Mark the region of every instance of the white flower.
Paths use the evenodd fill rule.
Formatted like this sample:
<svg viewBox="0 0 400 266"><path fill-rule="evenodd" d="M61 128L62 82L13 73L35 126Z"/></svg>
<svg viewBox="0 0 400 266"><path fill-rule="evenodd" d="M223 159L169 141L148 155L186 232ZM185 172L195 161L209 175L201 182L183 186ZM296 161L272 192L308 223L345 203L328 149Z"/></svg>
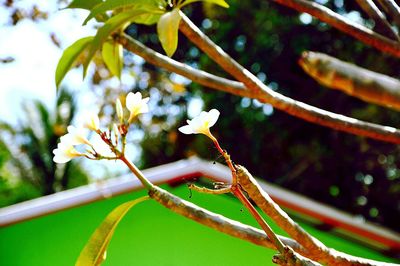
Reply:
<svg viewBox="0 0 400 266"><path fill-rule="evenodd" d="M86 133L83 128L77 128L71 125L67 127L68 133L60 138L62 143L66 143L70 145L74 145L87 144L91 146L91 144L87 138L86 137Z"/></svg>
<svg viewBox="0 0 400 266"><path fill-rule="evenodd" d="M57 148L53 150L54 158L53 156L53 161L57 163L65 163L76 157L78 157L84 155L80 153L70 144L66 143L62 141L58 144Z"/></svg>
<svg viewBox="0 0 400 266"><path fill-rule="evenodd" d="M84 126L89 129L94 131L98 131L99 129L99 125L100 123L98 115L93 113L94 114L89 114L85 121Z"/></svg>
<svg viewBox="0 0 400 266"><path fill-rule="evenodd" d="M188 125L183 126L178 129L181 132L185 134L204 134L210 137L211 138L215 138L211 135L210 131L210 127L211 127L215 124L219 117L220 113L217 109L213 109L208 112L202 111L199 115L195 117L191 120L187 120Z"/></svg>
<svg viewBox="0 0 400 266"><path fill-rule="evenodd" d="M123 108L120 100L118 99L117 98L116 105L116 110L117 116L121 124L122 122L123 124L124 115Z"/></svg>
<svg viewBox="0 0 400 266"><path fill-rule="evenodd" d="M133 120L133 118L139 114L148 112L149 110L147 103L148 103L149 99L149 97L143 98L142 100L142 96L140 92L135 93L129 92L126 98L126 106L130 112L130 116L128 120L128 124L129 123Z"/></svg>

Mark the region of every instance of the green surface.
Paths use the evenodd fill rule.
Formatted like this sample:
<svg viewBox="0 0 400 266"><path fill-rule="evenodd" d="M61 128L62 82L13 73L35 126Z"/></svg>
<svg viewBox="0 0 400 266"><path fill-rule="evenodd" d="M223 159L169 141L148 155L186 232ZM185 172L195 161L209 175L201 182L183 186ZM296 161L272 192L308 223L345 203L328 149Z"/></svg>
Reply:
<svg viewBox="0 0 400 266"><path fill-rule="evenodd" d="M104 265L219 265L274 265L271 261L271 256L276 252L228 236L198 224L192 221L173 213L157 203L152 201L146 201L134 207L121 222L116 231L109 247ZM111 210L125 201L137 198L146 194L142 191L120 196L64 211L0 229L0 265L7 266L20 266L73 265L85 243L94 230ZM239 203L229 196L219 196L205 195L193 192L193 196L190 200L200 205L251 225L256 224L244 209L243 212ZM319 231L308 225L302 224L306 230L328 245L351 254L379 260L391 261L390 259L372 250L330 234L326 232ZM188 200L189 192L185 186L168 189L175 194Z"/></svg>

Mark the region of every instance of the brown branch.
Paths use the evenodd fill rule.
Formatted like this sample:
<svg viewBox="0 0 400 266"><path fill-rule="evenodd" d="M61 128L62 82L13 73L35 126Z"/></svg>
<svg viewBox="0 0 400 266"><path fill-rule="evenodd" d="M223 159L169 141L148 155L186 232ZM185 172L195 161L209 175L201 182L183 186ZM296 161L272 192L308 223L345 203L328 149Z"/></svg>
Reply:
<svg viewBox="0 0 400 266"><path fill-rule="evenodd" d="M395 25L399 28L400 28L400 8L394 0L377 0L377 1L382 7L392 18Z"/></svg>
<svg viewBox="0 0 400 266"><path fill-rule="evenodd" d="M276 2L294 9L300 12L304 12L309 14L334 27L352 36L368 45L372 46L376 48L381 51L385 52L397 57L400 57L400 44L381 35L363 26L353 22L344 17L321 5L311 1L303 0L274 0Z"/></svg>
<svg viewBox="0 0 400 266"><path fill-rule="evenodd" d="M148 191L150 196L150 197L174 212L199 223L221 232L229 235L252 243L257 245L266 247L271 249L275 249L275 247L263 231L230 219L218 214L213 213L190 202L184 200L156 186ZM278 236L283 243L303 255L307 256L308 252L301 247L297 242L285 237Z"/></svg>
<svg viewBox="0 0 400 266"><path fill-rule="evenodd" d="M368 137L398 144L400 143L400 130L391 127L383 126L358 120L321 109L292 99L274 91L259 80L251 73L243 67L222 50L219 46L214 43L205 35L183 14L180 26L181 32L185 35L195 44L226 71L244 84L251 93L253 97L264 103L268 103L275 107L292 115L317 124L354 134Z"/></svg>
<svg viewBox="0 0 400 266"><path fill-rule="evenodd" d="M277 225L287 232L290 236L304 247L310 254L308 257L316 261L329 265L341 265L345 266L356 265L381 265L379 266L388 265L396 265L389 263L381 262L355 257L335 250L327 247L309 234L287 215L270 197L260 186L248 171L242 166L237 166L237 177L239 183L248 194L249 196L263 212L267 214Z"/></svg>
<svg viewBox="0 0 400 266"><path fill-rule="evenodd" d="M299 62L304 71L320 83L330 88L340 90L350 95L366 101L391 108L396 110L400 110L400 81L391 77L368 70L346 62L341 61L325 54L314 52L304 52Z"/></svg>
<svg viewBox="0 0 400 266"><path fill-rule="evenodd" d="M158 53L130 37L125 34L121 35L115 35L114 39L124 46L124 48L140 56L150 63L186 77L202 85L219 90L244 97L255 98L264 103L268 103L279 109L304 120L334 129L357 135L364 136L384 141L400 144L400 131L395 128L371 123L348 117L321 109L292 99L276 92L264 85L264 91L256 94L246 88L242 83L225 79L191 67L176 61L168 57Z"/></svg>
<svg viewBox="0 0 400 266"><path fill-rule="evenodd" d="M370 18L374 20L375 24L374 30L376 28L377 32L387 36L392 39L399 41L400 40L398 35L397 34L392 28L390 24L387 20L385 16L375 4L372 0L356 0L356 1L361 8L365 11Z"/></svg>

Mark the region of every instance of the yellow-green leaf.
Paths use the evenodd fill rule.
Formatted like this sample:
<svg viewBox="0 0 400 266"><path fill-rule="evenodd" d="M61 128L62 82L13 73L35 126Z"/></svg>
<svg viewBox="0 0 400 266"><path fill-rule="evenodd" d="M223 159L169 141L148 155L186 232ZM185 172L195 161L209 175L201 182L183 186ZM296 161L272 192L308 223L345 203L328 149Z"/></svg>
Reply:
<svg viewBox="0 0 400 266"><path fill-rule="evenodd" d="M211 3L216 4L222 7L226 8L230 7L229 6L226 2L225 0L186 0L180 7L180 8L188 4L195 2L199 2L199 1Z"/></svg>
<svg viewBox="0 0 400 266"><path fill-rule="evenodd" d="M83 9L90 10L97 5L103 2L101 1L103 0L74 0L66 7L69 8L78 8Z"/></svg>
<svg viewBox="0 0 400 266"><path fill-rule="evenodd" d="M144 13L144 14L137 16L132 22L139 24L150 25L154 24L158 22L163 13Z"/></svg>
<svg viewBox="0 0 400 266"><path fill-rule="evenodd" d="M121 72L123 65L123 49L122 45L113 41L108 41L103 44L102 51L102 56L105 63L108 68L113 75L119 78L121 77Z"/></svg>
<svg viewBox="0 0 400 266"><path fill-rule="evenodd" d="M124 8L131 10L139 9L148 11L150 13L163 13L165 9L166 2L162 0L108 0L98 5L93 8L88 16L85 20L83 24L84 25L91 19L107 11L119 9Z"/></svg>
<svg viewBox="0 0 400 266"><path fill-rule="evenodd" d="M55 80L56 82L56 87L58 88L61 82L65 76L66 74L74 64L79 56L82 54L89 45L93 39L95 37L91 36L80 39L72 44L72 45L65 49L58 63L56 70Z"/></svg>
<svg viewBox="0 0 400 266"><path fill-rule="evenodd" d="M168 56L171 57L177 49L178 39L178 32L179 24L181 19L180 10L176 8L171 11L166 13L161 16L157 24L157 31L159 39L163 48Z"/></svg>
<svg viewBox="0 0 400 266"><path fill-rule="evenodd" d="M146 200L149 199L149 195L135 200L124 203L115 208L112 212L110 212L106 218L102 223L95 231L92 235L82 251L75 265L78 266L89 266L100 265L101 262L104 261L107 247L118 224L130 209L137 204Z"/></svg>
<svg viewBox="0 0 400 266"><path fill-rule="evenodd" d="M102 45L112 33L120 29L129 24L129 22L133 21L136 17L146 13L146 11L140 10L131 10L119 14L110 18L105 23L102 27L98 29L97 33L90 45L88 55L83 65L84 67L83 77L87 76L86 75L87 69L91 61L97 50L99 50Z"/></svg>

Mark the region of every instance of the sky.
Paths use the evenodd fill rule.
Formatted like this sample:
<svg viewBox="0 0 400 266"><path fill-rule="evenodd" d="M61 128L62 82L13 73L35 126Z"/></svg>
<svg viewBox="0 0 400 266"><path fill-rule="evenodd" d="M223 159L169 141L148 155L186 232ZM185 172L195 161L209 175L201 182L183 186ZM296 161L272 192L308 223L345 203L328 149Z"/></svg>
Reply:
<svg viewBox="0 0 400 266"><path fill-rule="evenodd" d="M11 57L15 59L12 63L0 64L0 117L2 121L12 122L23 114L20 107L22 101L29 99L40 99L45 102L51 107L53 106L56 93L55 83L54 79L57 63L62 54L62 50L78 39L86 36L93 35L94 31L91 25L82 28L81 23L88 12L84 10L58 10L54 1L36 1L25 0L15 2L22 7L31 7L34 3L40 6L41 10L49 12L49 19L36 21L34 22L29 19L23 19L15 26L10 24L7 20L9 17L8 10L0 6L0 47L0 59ZM64 83L70 88L77 91L86 84L82 80L81 72L77 69L68 74ZM61 44L61 48L58 47L51 41L50 34L55 33Z"/></svg>

